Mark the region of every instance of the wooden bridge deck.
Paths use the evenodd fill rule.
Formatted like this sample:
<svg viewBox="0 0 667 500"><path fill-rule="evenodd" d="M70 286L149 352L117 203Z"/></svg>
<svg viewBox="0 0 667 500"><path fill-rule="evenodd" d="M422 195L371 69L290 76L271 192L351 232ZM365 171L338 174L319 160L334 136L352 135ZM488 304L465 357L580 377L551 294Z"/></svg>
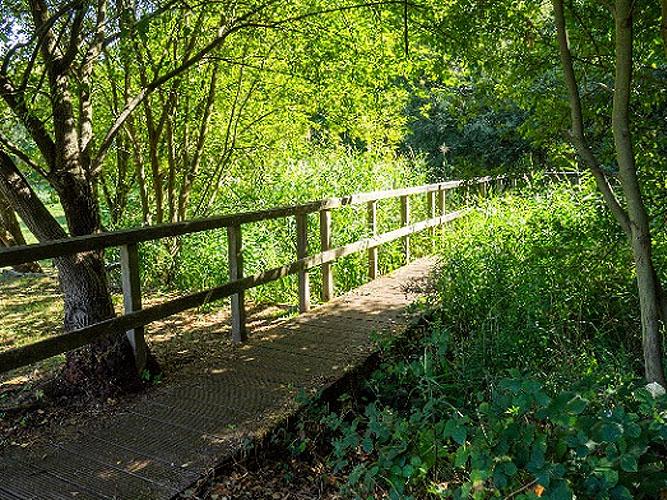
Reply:
<svg viewBox="0 0 667 500"><path fill-rule="evenodd" d="M218 367L194 377L179 381L150 392L131 405L88 427L72 430L73 438L43 443L33 449L5 451L0 467L0 499L99 499L148 500L173 498L209 474L212 469L237 454L250 440L259 439L299 408L295 397L303 388L310 393L323 389L366 360L373 350L369 335L374 331L392 331L408 324L404 309L419 293L412 284L428 275L434 261L421 259L313 310L250 337L247 343L226 353Z"/></svg>

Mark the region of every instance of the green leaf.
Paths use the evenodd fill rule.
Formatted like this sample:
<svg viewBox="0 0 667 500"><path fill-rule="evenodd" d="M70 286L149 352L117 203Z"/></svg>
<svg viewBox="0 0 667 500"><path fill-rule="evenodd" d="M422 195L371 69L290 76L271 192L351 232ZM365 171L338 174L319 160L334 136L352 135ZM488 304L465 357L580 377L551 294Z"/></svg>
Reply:
<svg viewBox="0 0 667 500"><path fill-rule="evenodd" d="M465 444L467 436L467 430L465 426L461 425L457 425L453 430L452 434L452 438L459 444L461 445Z"/></svg>
<svg viewBox="0 0 667 500"><path fill-rule="evenodd" d="M602 427L601 434L603 440L607 442L617 442L623 434L623 429L621 425L617 423L607 423Z"/></svg>
<svg viewBox="0 0 667 500"><path fill-rule="evenodd" d="M445 438L451 437L454 441L461 445L465 443L467 435L467 431L465 426L459 424L452 419L447 421L443 434Z"/></svg>
<svg viewBox="0 0 667 500"><path fill-rule="evenodd" d="M623 470L627 472L637 472L638 468L638 464L636 459L634 456L625 454L622 458L621 456L620 465Z"/></svg>
<svg viewBox="0 0 667 500"><path fill-rule="evenodd" d="M464 466L467 462L470 454L470 451L468 447L464 445L465 446L460 446L457 450L455 458L454 467L460 467Z"/></svg>
<svg viewBox="0 0 667 500"><path fill-rule="evenodd" d="M633 500L634 497L626 487L621 485L614 487L610 492L610 500Z"/></svg>
<svg viewBox="0 0 667 500"><path fill-rule="evenodd" d="M541 449L537 448L531 452L530 459L527 465L528 469L532 472L539 470L543 465L545 461L545 457L544 453Z"/></svg>
<svg viewBox="0 0 667 500"><path fill-rule="evenodd" d="M549 489L548 493L544 497L552 500L571 500L573 497L573 493L565 480L560 480L555 482L553 487Z"/></svg>
<svg viewBox="0 0 667 500"><path fill-rule="evenodd" d="M362 447L363 451L367 453L371 452L374 448L374 444L372 439L368 436L363 439L362 443Z"/></svg>
<svg viewBox="0 0 667 500"><path fill-rule="evenodd" d="M582 413L586 408L588 404L588 401L584 399L577 395L573 399L568 402L567 406L567 410L571 413L578 415Z"/></svg>
<svg viewBox="0 0 667 500"><path fill-rule="evenodd" d="M600 475L606 484L608 488L615 486L618 482L618 471L611 469L603 469L597 471Z"/></svg>

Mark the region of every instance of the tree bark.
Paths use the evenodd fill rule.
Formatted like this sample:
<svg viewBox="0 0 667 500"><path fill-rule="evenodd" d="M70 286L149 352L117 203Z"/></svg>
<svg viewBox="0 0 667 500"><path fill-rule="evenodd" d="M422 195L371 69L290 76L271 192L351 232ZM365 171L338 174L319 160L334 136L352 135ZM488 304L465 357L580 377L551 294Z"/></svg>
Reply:
<svg viewBox="0 0 667 500"><path fill-rule="evenodd" d="M617 0L615 12L616 34L616 69L612 119L612 126L622 188L626 199L631 231L631 246L633 251L640 302L645 373L647 381L660 383L663 387L667 387L663 366L662 337L662 312L660 300L662 294L661 285L657 279L652 257L652 242L649 219L640 191L630 128L630 102L633 62L632 56L633 40L633 0Z"/></svg>
<svg viewBox="0 0 667 500"><path fill-rule="evenodd" d="M0 192L0 246L10 247L15 246L25 245L26 243L17 218L15 213L5 196ZM20 273L41 273L42 269L38 262L31 262L13 266L14 270Z"/></svg>

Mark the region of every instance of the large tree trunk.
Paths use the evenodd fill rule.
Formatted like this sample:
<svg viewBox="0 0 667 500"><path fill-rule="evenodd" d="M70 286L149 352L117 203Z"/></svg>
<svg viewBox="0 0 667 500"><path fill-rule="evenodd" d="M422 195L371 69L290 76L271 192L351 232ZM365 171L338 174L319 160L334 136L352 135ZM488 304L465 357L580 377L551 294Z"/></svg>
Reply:
<svg viewBox="0 0 667 500"><path fill-rule="evenodd" d="M68 353L66 363L59 377L51 388L56 394L74 394L83 392L97 396L105 396L141 388L140 378L135 367L134 356L127 338L122 332L116 338L101 341ZM65 303L64 329L68 332L115 316L107 284L102 252L86 252L54 259ZM38 239L44 241L66 238L67 234L44 206L8 155L0 149L0 190ZM61 194L61 201L69 224L82 234L89 234L91 226L99 223L97 208L94 199L83 199L90 186L74 182L66 182L62 184L72 190ZM76 187L83 190L75 191Z"/></svg>

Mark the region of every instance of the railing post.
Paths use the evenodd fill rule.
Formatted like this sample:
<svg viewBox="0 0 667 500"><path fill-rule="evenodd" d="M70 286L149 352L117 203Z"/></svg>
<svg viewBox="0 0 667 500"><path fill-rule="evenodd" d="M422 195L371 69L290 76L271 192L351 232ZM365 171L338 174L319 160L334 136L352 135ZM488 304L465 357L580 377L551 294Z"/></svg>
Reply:
<svg viewBox="0 0 667 500"><path fill-rule="evenodd" d="M297 259L301 259L307 257L308 253L308 242L307 238L308 226L307 213L296 215L297 241ZM299 312L307 312L310 308L310 291L308 270L302 270L298 272L298 276Z"/></svg>
<svg viewBox="0 0 667 500"><path fill-rule="evenodd" d="M439 214L442 216L446 214L446 190L441 187L443 186L440 186L438 193L438 200Z"/></svg>
<svg viewBox="0 0 667 500"><path fill-rule="evenodd" d="M331 248L331 211L328 209L320 210L320 231L321 251L323 252ZM333 297L333 281L332 264L329 262L321 265L322 279L322 302L330 301Z"/></svg>
<svg viewBox="0 0 667 500"><path fill-rule="evenodd" d="M435 194L436 195L435 191L429 191L427 194L427 206L428 214L430 219L435 219L436 215ZM432 251L434 251L436 247L435 241L436 235L436 226L432 226L430 230L431 242Z"/></svg>
<svg viewBox="0 0 667 500"><path fill-rule="evenodd" d="M240 225L227 226L228 250L229 275L230 281L243 279L242 233ZM231 296L231 316L232 338L234 343L239 343L245 341L247 337L246 322L246 314L244 302L244 290Z"/></svg>
<svg viewBox="0 0 667 500"><path fill-rule="evenodd" d="M139 271L138 248L136 244L120 246L121 278L125 313L135 312L142 309L141 294L141 287ZM147 351L144 335L144 327L139 327L126 332L127 338L131 345L135 359L135 363L138 373L141 374L145 368Z"/></svg>
<svg viewBox="0 0 667 500"><path fill-rule="evenodd" d="M481 183L481 190L482 198L486 198L487 196L487 182L486 180Z"/></svg>
<svg viewBox="0 0 667 500"><path fill-rule="evenodd" d="M368 225L370 236L373 237L377 236L377 200L368 201ZM375 247L368 250L369 277L374 280L378 275L378 248Z"/></svg>
<svg viewBox="0 0 667 500"><path fill-rule="evenodd" d="M409 199L407 195L400 196L401 202L401 225L404 227L409 224L410 216L410 210ZM411 258L410 251L410 236L406 234L403 238L404 251L406 264L410 262Z"/></svg>
<svg viewBox="0 0 667 500"><path fill-rule="evenodd" d="M440 217L446 215L446 190L440 185L438 192L438 212ZM444 224L440 223L440 232L441 236L444 236Z"/></svg>

